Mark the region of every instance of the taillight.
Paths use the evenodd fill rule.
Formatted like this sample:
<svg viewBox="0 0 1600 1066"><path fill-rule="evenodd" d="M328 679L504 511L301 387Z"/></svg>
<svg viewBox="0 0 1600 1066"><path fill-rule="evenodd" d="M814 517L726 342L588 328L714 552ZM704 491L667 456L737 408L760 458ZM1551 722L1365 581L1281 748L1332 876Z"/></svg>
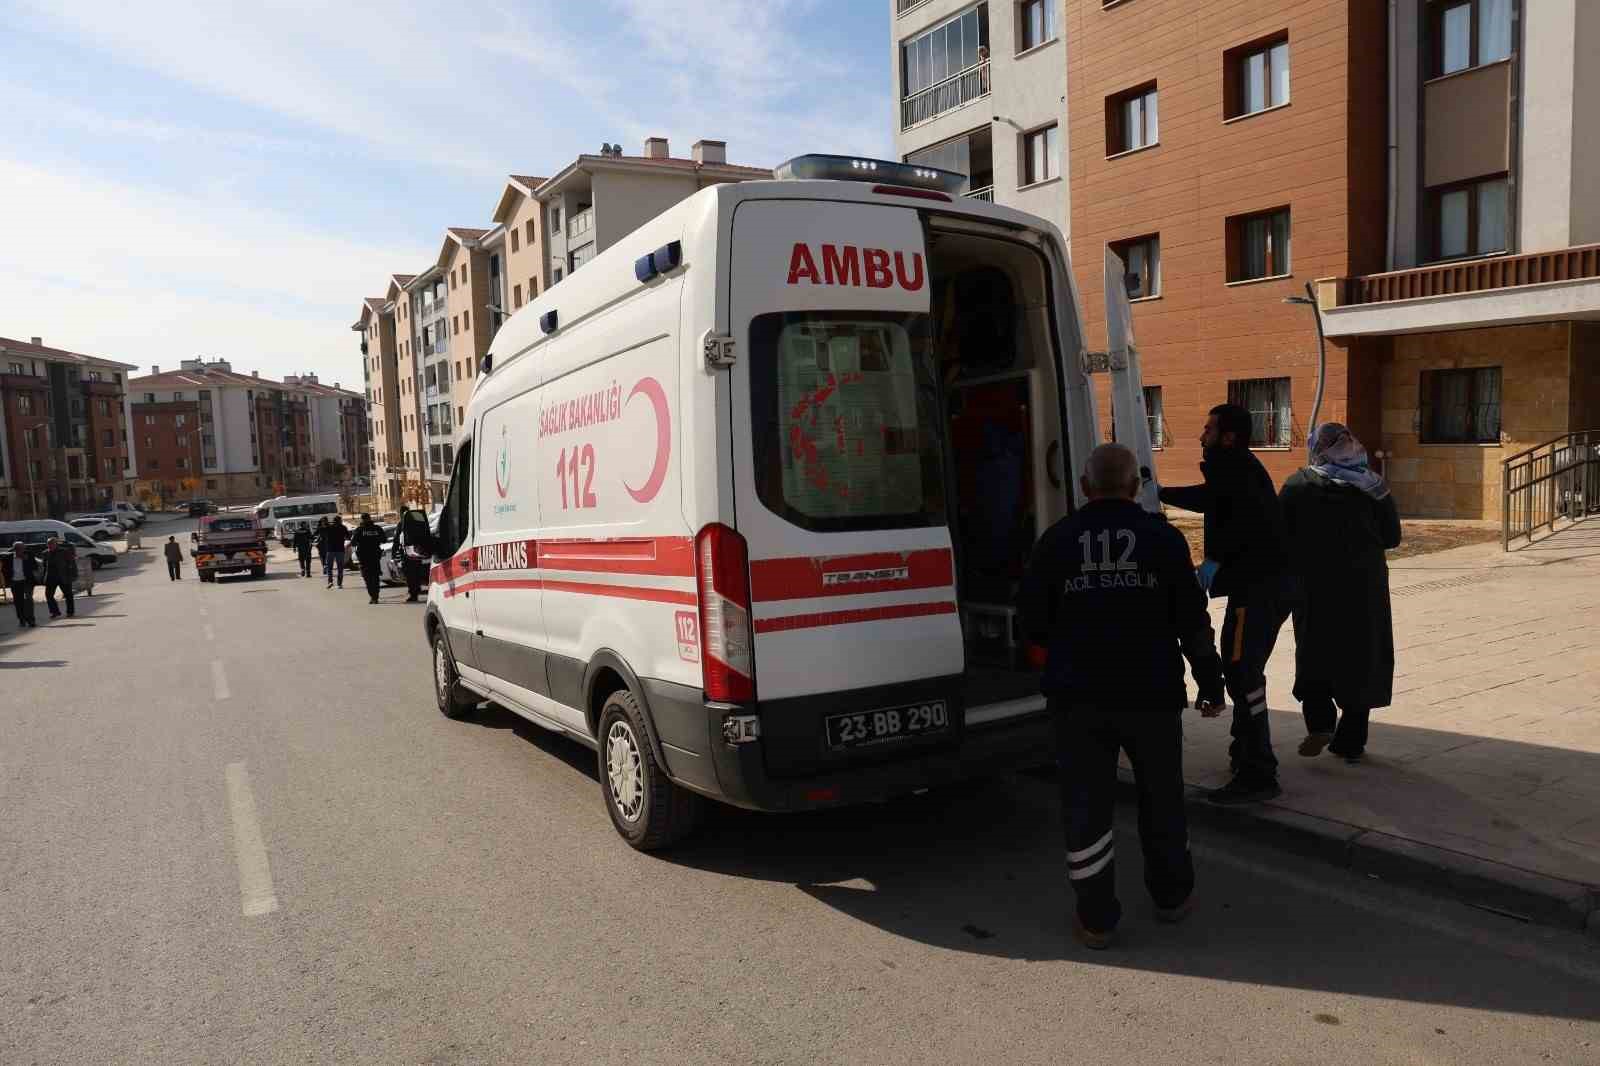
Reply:
<svg viewBox="0 0 1600 1066"><path fill-rule="evenodd" d="M704 691L708 700L727 702L752 701L755 695L747 548L744 538L727 526L712 524L703 528L695 539Z"/></svg>

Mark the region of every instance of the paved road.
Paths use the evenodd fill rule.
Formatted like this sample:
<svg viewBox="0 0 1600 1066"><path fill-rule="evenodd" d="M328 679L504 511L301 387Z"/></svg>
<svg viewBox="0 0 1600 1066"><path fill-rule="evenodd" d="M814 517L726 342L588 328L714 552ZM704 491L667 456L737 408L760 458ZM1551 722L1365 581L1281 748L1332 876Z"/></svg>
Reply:
<svg viewBox="0 0 1600 1066"><path fill-rule="evenodd" d="M433 708L417 610L392 590L373 608L353 579L341 593L297 577L281 551L265 581L168 582L154 550L109 571L78 619L22 634L0 622L0 1063L605 1062L1600 1063L1600 946L1197 833L1203 903L1187 927L1154 927L1138 897L1137 861L1121 866L1131 916L1117 950L1091 956L1067 938L1058 830L1050 783L1025 776L874 808L783 818L719 811L699 839L664 858L636 855L616 839L601 805L590 753L492 709L472 723L447 722Z"/></svg>

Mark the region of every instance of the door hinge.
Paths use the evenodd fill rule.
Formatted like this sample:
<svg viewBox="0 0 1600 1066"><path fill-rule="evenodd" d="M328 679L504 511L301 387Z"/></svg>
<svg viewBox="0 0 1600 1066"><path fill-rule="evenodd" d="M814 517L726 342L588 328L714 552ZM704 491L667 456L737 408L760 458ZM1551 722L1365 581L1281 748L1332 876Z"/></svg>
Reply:
<svg viewBox="0 0 1600 1066"><path fill-rule="evenodd" d="M708 329L702 338L702 349L707 369L719 369L732 366L735 362L735 341L733 337Z"/></svg>

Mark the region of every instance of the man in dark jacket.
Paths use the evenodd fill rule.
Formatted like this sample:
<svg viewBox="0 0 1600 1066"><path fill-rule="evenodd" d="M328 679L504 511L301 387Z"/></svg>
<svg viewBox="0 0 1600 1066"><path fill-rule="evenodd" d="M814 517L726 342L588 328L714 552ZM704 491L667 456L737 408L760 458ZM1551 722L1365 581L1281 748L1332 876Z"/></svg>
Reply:
<svg viewBox="0 0 1600 1066"><path fill-rule="evenodd" d="M51 618L59 618L62 610L56 605L55 594L58 589L63 593L66 617L70 618L75 616L74 587L77 576L77 563L76 550L72 545L64 543L54 536L48 539L43 559L44 588L46 604Z"/></svg>
<svg viewBox="0 0 1600 1066"><path fill-rule="evenodd" d="M425 585L434 546L426 515L423 511L415 509L403 509L395 535L393 555L400 563L406 579L408 592L406 603L417 603Z"/></svg>
<svg viewBox="0 0 1600 1066"><path fill-rule="evenodd" d="M345 553L349 532L348 528L344 525L341 516L335 515L328 525L322 528L319 538L319 547L323 554L324 562L323 566L328 588L335 588L335 581L341 589L345 568Z"/></svg>
<svg viewBox="0 0 1600 1066"><path fill-rule="evenodd" d="M1234 776L1227 785L1210 795L1213 802L1227 804L1258 802L1278 796L1277 761L1272 748L1267 708L1265 669L1280 630L1293 604L1281 507L1270 475L1249 448L1252 423L1250 412L1235 404L1225 404L1212 408L1202 435L1204 484L1160 489L1162 503L1204 514L1204 558L1197 576L1212 597L1228 597L1221 641L1225 680L1233 706L1230 753Z"/></svg>
<svg viewBox="0 0 1600 1066"><path fill-rule="evenodd" d="M1018 602L1031 640L1049 642L1042 687L1055 725L1065 813L1068 876L1077 898L1076 932L1086 947L1106 948L1122 913L1116 897L1112 824L1119 748L1127 752L1135 774L1146 883L1162 920L1179 921L1187 914L1194 881L1184 810L1181 713L1187 703L1183 661L1186 656L1195 675L1202 710L1222 701L1223 683L1204 595L1195 580L1185 539L1161 517L1147 513L1136 503L1140 482L1136 459L1127 447L1110 443L1093 451L1081 482L1089 501L1077 514L1049 528L1034 549Z"/></svg>
<svg viewBox="0 0 1600 1066"><path fill-rule="evenodd" d="M0 564L3 568L6 582L9 589L20 627L36 627L33 597L33 590L38 581L39 573L37 563L23 541L18 540L13 543L11 551L0 557Z"/></svg>
<svg viewBox="0 0 1600 1066"><path fill-rule="evenodd" d="M376 524L369 513L362 513L357 527L352 533L350 539L363 578L369 593L369 603L378 604L381 582L382 545L385 538L383 529Z"/></svg>
<svg viewBox="0 0 1600 1066"><path fill-rule="evenodd" d="M309 525L305 522L301 522L296 525L291 543L297 557L302 577L309 577L311 573L311 560L313 540Z"/></svg>
<svg viewBox="0 0 1600 1066"><path fill-rule="evenodd" d="M181 580L181 573L182 549L175 540L175 536L169 535L168 540L163 547L163 553L167 566L170 580Z"/></svg>

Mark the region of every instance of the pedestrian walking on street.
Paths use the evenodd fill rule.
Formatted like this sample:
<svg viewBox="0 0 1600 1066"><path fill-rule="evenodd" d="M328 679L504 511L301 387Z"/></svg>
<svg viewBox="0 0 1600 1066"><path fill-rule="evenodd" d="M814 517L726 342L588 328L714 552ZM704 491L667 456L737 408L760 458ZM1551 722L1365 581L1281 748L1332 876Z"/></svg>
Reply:
<svg viewBox="0 0 1600 1066"><path fill-rule="evenodd" d="M31 556L24 541L18 540L13 543L11 552L0 557L0 565L3 565L6 580L20 627L36 627L33 590L38 581L39 573L36 560Z"/></svg>
<svg viewBox="0 0 1600 1066"><path fill-rule="evenodd" d="M1042 687L1055 728L1066 832L1068 878L1076 897L1075 932L1086 947L1106 948L1122 914L1116 895L1113 822L1119 751L1127 752L1136 780L1145 881L1162 921L1179 921L1188 914L1195 876L1188 845L1184 797L1181 714L1188 702L1183 663L1186 657L1197 681L1201 710L1222 703L1223 679L1203 590L1195 580L1185 539L1163 517L1147 513L1136 501L1141 482L1136 457L1125 445L1107 444L1093 450L1080 483L1089 502L1074 515L1052 526L1034 547L1018 602L1030 641L1048 644Z"/></svg>
<svg viewBox="0 0 1600 1066"><path fill-rule="evenodd" d="M310 529L306 523L302 522L296 525L292 540L292 545L298 560L301 576L308 578L311 574L311 559L313 539Z"/></svg>
<svg viewBox="0 0 1600 1066"><path fill-rule="evenodd" d="M369 513L362 513L358 525L351 535L350 539L360 571L369 593L369 603L378 604L381 584L382 545L385 538L383 529L376 524Z"/></svg>
<svg viewBox="0 0 1600 1066"><path fill-rule="evenodd" d="M1314 757L1326 749L1352 763L1359 762L1367 743L1370 710L1391 704L1394 666L1394 646L1386 550L1401 544L1401 528L1395 502L1384 479L1369 468L1366 450L1344 425L1326 422L1314 429L1309 446L1310 464L1287 480L1280 496L1293 569L1301 582L1302 595L1293 612L1296 652L1295 697L1301 702L1308 735L1298 748L1301 756Z"/></svg>
<svg viewBox="0 0 1600 1066"><path fill-rule="evenodd" d="M75 616L74 591L78 568L76 550L72 545L63 543L54 535L48 538L43 559L43 573L46 605L51 618L59 618L62 613L55 600L55 591L60 590L63 596L66 616L70 618Z"/></svg>
<svg viewBox="0 0 1600 1066"><path fill-rule="evenodd" d="M345 551L348 539L349 530L343 523L341 516L335 515L331 521L322 529L319 541L324 560L323 567L328 589L337 586L341 589L345 570Z"/></svg>
<svg viewBox="0 0 1600 1066"><path fill-rule="evenodd" d="M400 562L407 584L407 603L416 603L425 588L435 542L429 529L426 513L418 509L404 509L396 531L393 554Z"/></svg>
<svg viewBox="0 0 1600 1066"><path fill-rule="evenodd" d="M176 541L175 536L169 535L168 542L162 547L167 566L170 580L176 581L181 579L181 573L182 549Z"/></svg>
<svg viewBox="0 0 1600 1066"><path fill-rule="evenodd" d="M1277 781L1277 760L1271 745L1265 670L1279 633L1294 601L1294 582L1289 573L1281 506L1270 476L1250 449L1252 415L1234 403L1212 408L1200 439L1204 451L1203 484L1159 489L1162 503L1204 514L1204 559L1196 575L1211 597L1228 597L1220 641L1224 676L1233 707L1230 751L1233 779L1209 797L1213 803L1228 805L1268 800L1282 794Z"/></svg>
<svg viewBox="0 0 1600 1066"><path fill-rule="evenodd" d="M325 532L328 526L328 521L325 517L319 519L316 530L313 537L317 552L319 569L327 570Z"/></svg>

